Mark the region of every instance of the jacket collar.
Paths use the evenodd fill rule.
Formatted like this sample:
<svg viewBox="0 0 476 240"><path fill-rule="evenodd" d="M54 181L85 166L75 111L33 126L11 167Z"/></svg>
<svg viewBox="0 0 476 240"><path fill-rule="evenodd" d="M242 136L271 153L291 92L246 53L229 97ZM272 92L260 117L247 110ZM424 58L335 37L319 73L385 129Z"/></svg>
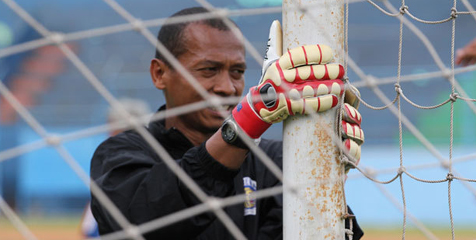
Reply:
<svg viewBox="0 0 476 240"><path fill-rule="evenodd" d="M148 126L149 130L152 134L162 145L179 150L187 150L195 146L178 130L174 127L167 129L165 127L165 118L157 121L151 121ZM162 111L166 111L165 104L159 108L158 112Z"/></svg>

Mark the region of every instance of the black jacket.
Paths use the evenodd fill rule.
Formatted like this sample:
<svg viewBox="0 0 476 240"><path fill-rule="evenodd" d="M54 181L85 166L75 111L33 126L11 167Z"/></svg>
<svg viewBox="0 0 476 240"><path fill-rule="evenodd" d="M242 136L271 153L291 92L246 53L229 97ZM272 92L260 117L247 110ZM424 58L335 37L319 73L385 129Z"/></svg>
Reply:
<svg viewBox="0 0 476 240"><path fill-rule="evenodd" d="M102 143L96 151L91 162L91 177L116 205L130 222L137 225L190 207L201 203L187 187L174 175L145 141L135 131L129 131L110 138ZM184 135L174 128L166 130L162 121L150 123L148 130L159 142L185 171L202 189L206 194L217 197L226 197L245 192L245 182L247 192L271 187L282 184L252 153L248 154L240 169L236 171L226 168L211 157L206 150L204 144L194 147ZM232 218L234 222L242 231L248 239L282 239L282 195L254 200L225 208L226 213ZM147 239L234 239L228 231L213 213L208 212L145 234ZM92 211L98 223L100 233L105 234L122 229L92 195ZM282 142L262 139L260 146L277 165L282 167ZM354 220L354 239L359 239L364 234Z"/></svg>

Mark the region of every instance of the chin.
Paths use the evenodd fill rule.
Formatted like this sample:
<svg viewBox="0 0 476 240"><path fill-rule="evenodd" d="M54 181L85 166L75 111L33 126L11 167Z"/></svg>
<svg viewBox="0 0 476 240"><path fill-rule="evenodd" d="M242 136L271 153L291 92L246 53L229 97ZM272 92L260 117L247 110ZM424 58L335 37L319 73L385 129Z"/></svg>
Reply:
<svg viewBox="0 0 476 240"><path fill-rule="evenodd" d="M215 132L220 128L223 123L225 119L221 115L215 114L210 114L210 112L206 111L205 111L203 115L199 118L202 120L199 120L201 127L206 132L210 133Z"/></svg>
<svg viewBox="0 0 476 240"><path fill-rule="evenodd" d="M213 117L207 116L209 117L199 118L194 118L193 122L190 122L194 125L193 126L194 129L204 133L208 133L215 132L220 128L223 123L224 119L217 117Z"/></svg>

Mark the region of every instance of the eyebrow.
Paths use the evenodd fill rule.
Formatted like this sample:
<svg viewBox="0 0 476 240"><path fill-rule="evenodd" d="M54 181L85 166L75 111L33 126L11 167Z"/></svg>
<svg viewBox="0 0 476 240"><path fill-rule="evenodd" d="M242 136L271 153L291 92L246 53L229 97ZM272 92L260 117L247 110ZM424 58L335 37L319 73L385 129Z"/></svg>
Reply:
<svg viewBox="0 0 476 240"><path fill-rule="evenodd" d="M196 65L199 65L197 66L204 65L208 65L219 66L223 66L224 64L222 62L210 60L207 60L203 61ZM237 63L232 65L232 67L237 67L245 69L247 68L247 66L245 62L241 62L243 63Z"/></svg>
<svg viewBox="0 0 476 240"><path fill-rule="evenodd" d="M232 65L235 67L239 67L245 69L247 69L247 67L246 63L242 62L244 63L239 63Z"/></svg>

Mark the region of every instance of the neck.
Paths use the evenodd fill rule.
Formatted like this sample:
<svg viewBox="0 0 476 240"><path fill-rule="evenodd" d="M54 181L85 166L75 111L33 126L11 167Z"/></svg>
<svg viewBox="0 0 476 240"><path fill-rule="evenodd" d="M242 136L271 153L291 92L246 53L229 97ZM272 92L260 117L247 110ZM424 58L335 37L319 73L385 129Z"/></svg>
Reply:
<svg viewBox="0 0 476 240"><path fill-rule="evenodd" d="M169 129L173 127L180 131L194 146L197 146L208 140L214 133L210 133L196 130L191 126L189 126L185 124L176 117L170 117L165 119L165 125L166 129Z"/></svg>

